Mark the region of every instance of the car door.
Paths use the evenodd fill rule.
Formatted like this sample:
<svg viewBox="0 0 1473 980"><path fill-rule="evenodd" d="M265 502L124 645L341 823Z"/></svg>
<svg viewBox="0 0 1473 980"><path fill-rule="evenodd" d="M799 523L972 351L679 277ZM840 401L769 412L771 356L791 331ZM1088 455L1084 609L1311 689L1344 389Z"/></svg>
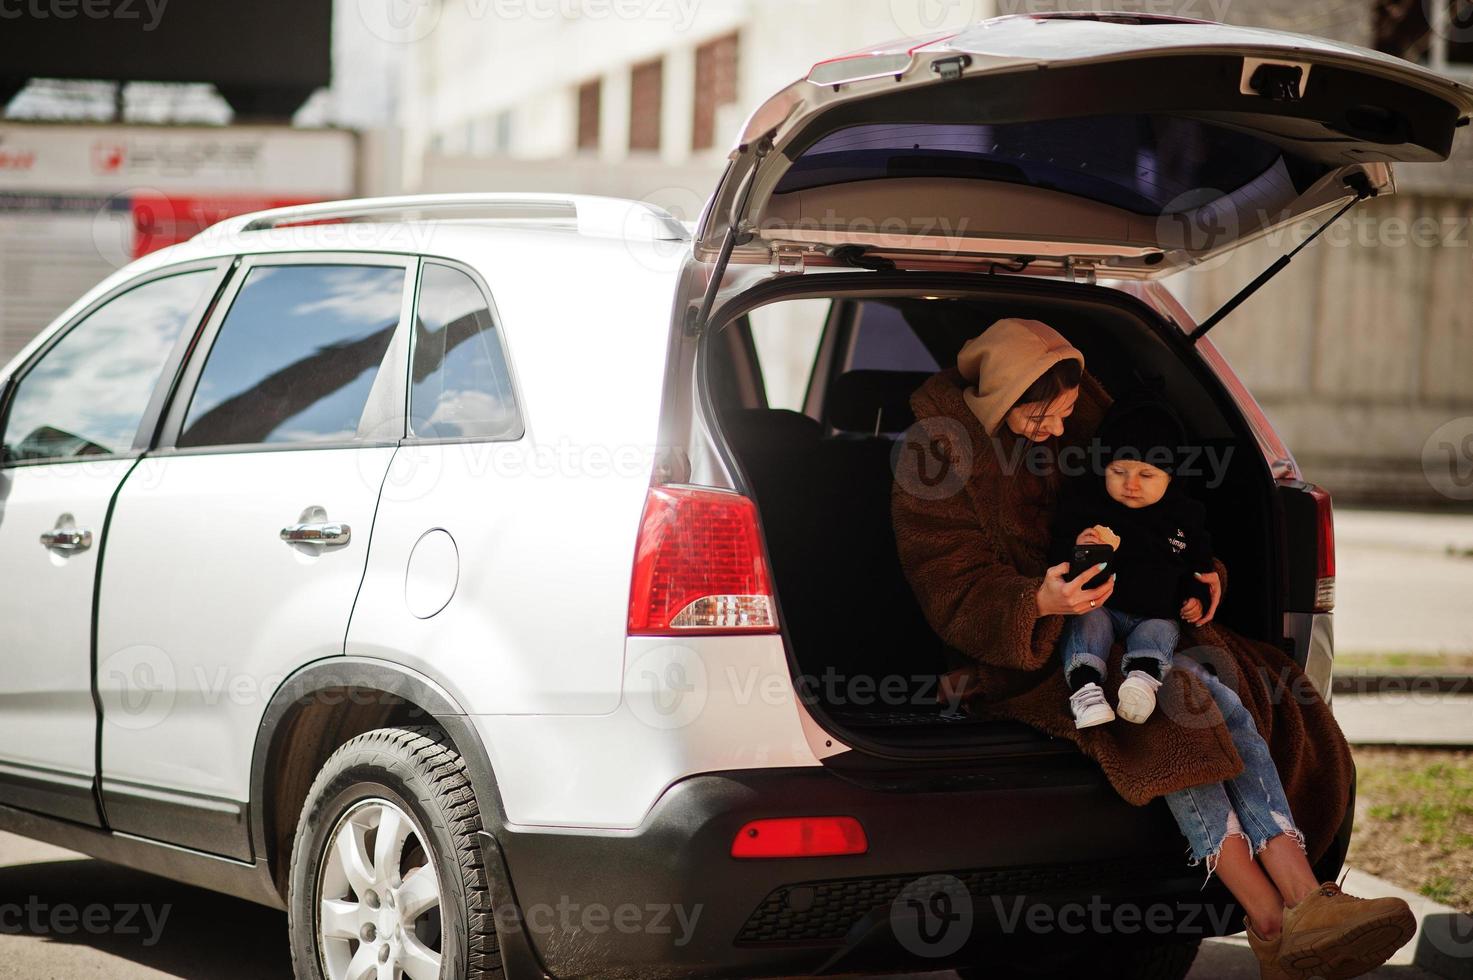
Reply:
<svg viewBox="0 0 1473 980"><path fill-rule="evenodd" d="M403 430L405 369L400 325L406 314L413 263L401 257L354 254L247 257L228 285L168 410L157 450L132 473L118 494L98 605L98 687L102 704L101 790L112 828L236 858L251 857L245 814L254 741L267 701L284 678L305 663L341 654L354 600L362 578L379 490Z"/></svg>
<svg viewBox="0 0 1473 980"><path fill-rule="evenodd" d="M95 796L97 713L93 691L92 619L95 581L112 498L153 433L163 395L222 276L221 264L207 263L158 271L110 290L21 361L4 402L4 446L0 469L0 676L0 802L96 826L100 823Z"/></svg>

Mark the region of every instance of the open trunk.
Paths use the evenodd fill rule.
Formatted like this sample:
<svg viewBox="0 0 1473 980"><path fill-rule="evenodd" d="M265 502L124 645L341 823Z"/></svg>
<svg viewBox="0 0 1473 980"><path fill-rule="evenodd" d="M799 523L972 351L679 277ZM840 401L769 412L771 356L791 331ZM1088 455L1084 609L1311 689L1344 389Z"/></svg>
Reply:
<svg viewBox="0 0 1473 980"><path fill-rule="evenodd" d="M1024 726L955 712L937 702L937 676L968 661L945 646L927 623L898 564L889 507L896 440L913 421L908 395L940 367L950 365L964 342L1004 315L1037 318L1054 326L1084 353L1089 370L1109 391L1120 392L1141 378L1159 378L1194 440L1226 460L1219 480L1192 478L1191 491L1207 506L1215 549L1232 577L1218 619L1249 636L1281 642L1282 589L1273 477L1236 404L1179 330L1132 297L1111 289L1070 283L870 273L821 277L824 282L790 283L793 295L833 297L802 412L768 408L747 317L730 320L708 338L703 376L715 417L746 490L759 509L796 685L824 727L845 741L903 755L941 751L984 754L1073 749Z"/></svg>

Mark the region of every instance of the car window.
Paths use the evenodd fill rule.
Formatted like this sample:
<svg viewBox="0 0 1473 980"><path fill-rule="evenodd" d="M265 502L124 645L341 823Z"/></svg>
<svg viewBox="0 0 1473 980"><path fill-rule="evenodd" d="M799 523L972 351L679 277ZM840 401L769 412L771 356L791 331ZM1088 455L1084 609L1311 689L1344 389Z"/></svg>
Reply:
<svg viewBox="0 0 1473 980"><path fill-rule="evenodd" d="M212 270L200 270L149 281L113 298L75 324L21 379L12 399L5 431L4 461L56 459L113 454L130 450L166 361L213 279Z"/></svg>
<svg viewBox="0 0 1473 980"><path fill-rule="evenodd" d="M414 337L411 397L411 433L421 438L481 438L491 440L519 439L523 430L496 324L484 294L470 275L452 267L426 263L421 279Z"/></svg>
<svg viewBox="0 0 1473 980"><path fill-rule="evenodd" d="M373 383L400 317L406 271L401 267L337 265L289 265L252 268L232 303L207 358L176 445L182 448L222 445L353 442Z"/></svg>
<svg viewBox="0 0 1473 980"><path fill-rule="evenodd" d="M870 369L915 372L934 372L940 369L936 359L926 348L900 310L889 304L877 302L865 302L860 305L846 370Z"/></svg>
<svg viewBox="0 0 1473 980"><path fill-rule="evenodd" d="M813 369L820 341L833 301L823 298L792 300L755 308L748 315L753 339L757 352L769 407L801 411L808 380Z"/></svg>

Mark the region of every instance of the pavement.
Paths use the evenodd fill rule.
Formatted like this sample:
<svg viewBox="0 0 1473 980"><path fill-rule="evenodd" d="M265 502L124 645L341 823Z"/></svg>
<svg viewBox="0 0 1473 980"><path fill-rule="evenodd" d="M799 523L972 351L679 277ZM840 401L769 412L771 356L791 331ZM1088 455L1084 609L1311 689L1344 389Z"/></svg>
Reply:
<svg viewBox="0 0 1473 980"><path fill-rule="evenodd" d="M0 832L0 977L33 980L162 980L166 978L209 978L213 980L291 980L285 913L93 860L47 844ZM1257 980L1257 964L1245 941L1237 937L1206 942L1189 976L1190 980ZM1420 917L1452 910L1352 869L1344 884L1348 892L1366 897L1393 893L1407 899ZM1450 932L1445 925L1436 942L1454 968L1473 969L1473 932ZM1384 980L1438 980L1438 976L1411 965L1416 939L1390 963L1367 976ZM933 980L955 980L954 973L932 973ZM1472 973L1444 972L1441 977L1468 978ZM1461 945L1448 937L1463 936Z"/></svg>
<svg viewBox="0 0 1473 980"><path fill-rule="evenodd" d="M1337 599L1334 618L1336 653L1473 653L1473 618L1467 601L1473 596L1473 514L1430 514L1339 509L1335 514L1336 535Z"/></svg>
<svg viewBox="0 0 1473 980"><path fill-rule="evenodd" d="M1435 747L1473 747L1473 694L1436 694L1414 691L1371 694L1336 694L1331 701L1334 716L1351 745L1381 745Z"/></svg>

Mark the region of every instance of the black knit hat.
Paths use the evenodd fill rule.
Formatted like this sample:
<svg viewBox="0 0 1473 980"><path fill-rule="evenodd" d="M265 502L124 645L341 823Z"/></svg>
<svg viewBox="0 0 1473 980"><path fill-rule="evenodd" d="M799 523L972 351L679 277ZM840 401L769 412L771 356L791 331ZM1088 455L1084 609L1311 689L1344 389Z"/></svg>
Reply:
<svg viewBox="0 0 1473 980"><path fill-rule="evenodd" d="M1124 459L1140 460L1172 474L1176 470L1179 452L1185 447L1185 430L1176 415L1164 401L1152 393L1141 392L1127 395L1113 403L1101 423L1096 437L1104 448L1109 461Z"/></svg>

